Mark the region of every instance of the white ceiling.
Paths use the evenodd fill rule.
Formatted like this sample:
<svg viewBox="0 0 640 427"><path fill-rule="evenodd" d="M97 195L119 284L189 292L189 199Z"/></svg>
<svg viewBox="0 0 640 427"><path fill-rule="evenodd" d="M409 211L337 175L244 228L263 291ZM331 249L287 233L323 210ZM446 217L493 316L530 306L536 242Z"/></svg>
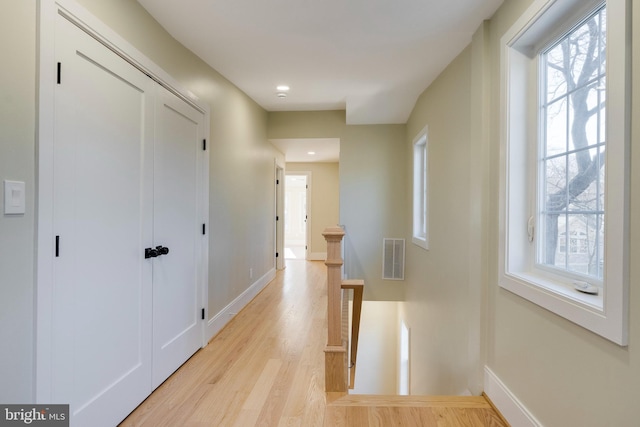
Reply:
<svg viewBox="0 0 640 427"><path fill-rule="evenodd" d="M405 123L419 95L464 48L481 22L492 15L503 0L179 0L137 0L174 37L237 86L268 111L297 111L345 109L348 124L376 124ZM283 99L276 97L276 85L290 85L288 96Z"/></svg>

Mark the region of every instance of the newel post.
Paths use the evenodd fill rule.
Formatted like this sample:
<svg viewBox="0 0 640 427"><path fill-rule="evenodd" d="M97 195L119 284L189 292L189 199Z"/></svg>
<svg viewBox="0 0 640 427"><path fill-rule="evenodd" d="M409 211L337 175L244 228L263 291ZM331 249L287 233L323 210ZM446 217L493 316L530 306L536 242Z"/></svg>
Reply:
<svg viewBox="0 0 640 427"><path fill-rule="evenodd" d="M342 296L341 286L342 282L341 269L343 262L341 251L341 243L345 234L344 230L339 227L327 227L323 233L327 244L327 258L325 264L327 268L328 318L328 338L325 350L325 388L327 392L347 392L347 357L346 346L343 342L342 331Z"/></svg>

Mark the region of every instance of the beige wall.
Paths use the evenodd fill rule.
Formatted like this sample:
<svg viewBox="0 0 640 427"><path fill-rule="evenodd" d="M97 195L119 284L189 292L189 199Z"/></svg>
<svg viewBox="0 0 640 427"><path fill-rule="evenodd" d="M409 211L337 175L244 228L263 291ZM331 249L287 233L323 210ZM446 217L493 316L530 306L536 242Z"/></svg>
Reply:
<svg viewBox="0 0 640 427"><path fill-rule="evenodd" d="M275 255L274 228L274 160L277 156L282 164L285 160L267 141L267 113L243 93L177 42L153 20L137 2L129 0L80 0L80 4L133 45L211 107L210 161L210 216L209 317L213 316L244 291L256 280L274 268ZM0 215L0 358L0 402L33 402L34 360L34 248L35 220L34 216L36 95L36 2L15 0L5 3L0 23L0 33L5 65L0 70L3 83L0 90L0 179L22 180L27 182L27 215L15 218ZM254 275L252 280L248 273L252 267Z"/></svg>
<svg viewBox="0 0 640 427"><path fill-rule="evenodd" d="M317 162L319 163L286 163L286 172L306 171L311 172L311 219L310 230L311 234L308 239L310 246L310 253L326 257L327 248L325 240L322 233L326 227L338 225L339 221L339 166L337 162L327 163Z"/></svg>
<svg viewBox="0 0 640 427"><path fill-rule="evenodd" d="M406 134L404 125L351 125L346 127L341 143L340 160L340 222L346 226L345 249L345 271L350 279L365 279L364 298L369 300L388 301L401 301L404 297L406 281L382 280L382 248L383 238L403 238L406 230L406 191L405 178L406 158L404 144Z"/></svg>
<svg viewBox="0 0 640 427"><path fill-rule="evenodd" d="M268 139L274 139L301 138L340 138L342 135L346 126L345 110L331 110L329 111L297 112L270 112L268 115Z"/></svg>
<svg viewBox="0 0 640 427"><path fill-rule="evenodd" d="M345 249L345 271L350 278L365 279L365 299L401 301L404 296L405 282L382 280L382 237L403 237L405 233L406 194L405 181L406 156L404 148L405 125L346 125L344 111L318 111L314 112L269 112L268 139L291 138L340 138L340 150L339 173L340 180L339 223L346 226Z"/></svg>
<svg viewBox="0 0 640 427"><path fill-rule="evenodd" d="M33 400L34 326L34 270L35 266L34 245L35 138L36 20L36 2L15 0L3 4L3 12L0 17L0 43L3 54L3 65L0 69L0 157L0 186L5 179L26 182L26 214L22 216L6 216L2 214L4 203L0 201L0 279L0 403L20 403L29 402ZM4 195L4 190L0 188L0 194Z"/></svg>
<svg viewBox="0 0 640 427"><path fill-rule="evenodd" d="M640 189L631 185L630 304L630 345L621 347L498 287L498 243L500 143L500 74L499 39L533 1L506 1L494 17L478 30L469 49L461 54L420 97L407 124L407 152L410 153L410 141L425 124L430 125L431 215L432 244L429 253L413 246L408 252L407 302L401 306L401 315L407 319L412 330L412 392L417 393L458 393L466 387L478 393L479 366L486 364L544 426L628 426L637 424L640 413L636 402L640 392L640 354L635 347L640 338L640 315L637 295L640 291L640 217L634 214L640 207ZM633 80L640 78L640 32L633 32ZM640 181L640 153L632 148L631 183ZM635 121L632 130L632 147L639 144L640 122ZM635 83L632 96L633 107L640 108L640 90ZM633 11L633 24L640 28L640 10ZM454 245L460 245L461 251L454 253ZM467 216L458 214L468 209Z"/></svg>
<svg viewBox="0 0 640 427"><path fill-rule="evenodd" d="M490 55L487 59L491 65L491 142L489 163L484 166L491 170L490 189L490 274L488 283L489 303L488 365L543 425L548 427L559 426L626 426L637 425L640 418L638 399L640 395L640 268L640 188L633 183L640 183L640 150L636 150L640 143L640 122L635 120L632 128L631 181L630 307L629 347L621 347L525 300L498 287L498 212L499 118L499 39L533 1L527 0L505 2L490 24ZM634 31L632 41L634 62L632 73L633 85L632 104L633 116L637 117L640 106L640 31ZM640 10L633 7L633 26L640 29Z"/></svg>
<svg viewBox="0 0 640 427"><path fill-rule="evenodd" d="M407 279L406 302L402 304L401 315L412 332L411 351L411 394L460 394L467 391L468 351L469 327L468 323L469 291L470 174L471 126L470 122L471 52L470 47L458 56L418 99L407 124L405 147L407 158L405 163L407 188L412 188L412 162L413 140L424 127L428 126L429 251L411 243L407 244ZM412 199L407 197L407 237L410 243Z"/></svg>

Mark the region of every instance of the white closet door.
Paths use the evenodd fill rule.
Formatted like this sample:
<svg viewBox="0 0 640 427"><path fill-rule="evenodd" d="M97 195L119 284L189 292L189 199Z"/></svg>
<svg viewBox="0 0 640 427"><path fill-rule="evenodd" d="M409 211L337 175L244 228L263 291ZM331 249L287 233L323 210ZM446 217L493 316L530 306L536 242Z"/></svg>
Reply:
<svg viewBox="0 0 640 427"><path fill-rule="evenodd" d="M153 260L153 388L157 387L202 345L201 311L204 306L202 300L202 275L199 261L202 250L202 219L199 194L205 152L203 148L204 130L204 115L163 88L159 86L156 102L154 158L154 245L168 248L169 252Z"/></svg>
<svg viewBox="0 0 640 427"><path fill-rule="evenodd" d="M59 239L58 254L54 259L53 300L53 348L52 361L54 402L71 404L71 426L113 427L140 403L151 391L151 292L152 262L144 258L144 249L152 241L152 151L154 95L155 85L151 80L61 16L56 17L56 59L60 64L60 81L55 90L54 195L54 230Z"/></svg>

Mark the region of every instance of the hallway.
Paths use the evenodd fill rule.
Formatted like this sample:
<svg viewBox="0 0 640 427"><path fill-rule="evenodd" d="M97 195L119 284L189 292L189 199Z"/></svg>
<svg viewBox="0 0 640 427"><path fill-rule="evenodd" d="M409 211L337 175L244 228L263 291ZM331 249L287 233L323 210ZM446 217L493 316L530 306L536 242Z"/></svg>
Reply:
<svg viewBox="0 0 640 427"><path fill-rule="evenodd" d="M121 426L251 426L256 424L273 426L282 425L317 426L322 425L325 404L324 381L324 347L326 339L326 293L324 288L326 269L322 262L287 262L287 268L279 272L275 280L242 311L203 349L198 352L164 383L123 422Z"/></svg>
<svg viewBox="0 0 640 427"><path fill-rule="evenodd" d="M349 425L367 426L371 425L386 426L391 419L395 425L482 426L504 426L483 397L408 398L404 403L392 402L382 396L368 397L365 409L356 396L328 398L324 391L324 348L326 340L326 268L322 262L309 262L287 261L287 269L278 272L276 278L203 349L198 352L164 383L123 422L120 426L179 426L190 427L213 426L296 426L301 427Z"/></svg>

